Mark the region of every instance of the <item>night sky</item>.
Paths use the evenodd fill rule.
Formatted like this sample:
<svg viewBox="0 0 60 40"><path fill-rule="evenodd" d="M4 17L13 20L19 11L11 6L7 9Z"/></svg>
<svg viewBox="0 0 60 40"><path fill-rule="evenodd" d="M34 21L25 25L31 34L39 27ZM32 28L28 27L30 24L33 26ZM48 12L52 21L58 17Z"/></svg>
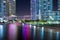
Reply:
<svg viewBox="0 0 60 40"><path fill-rule="evenodd" d="M19 16L26 15L30 15L30 0L16 0L16 14Z"/></svg>
<svg viewBox="0 0 60 40"><path fill-rule="evenodd" d="M16 13L18 16L29 15L30 15L30 0L16 0ZM58 7L57 4L58 6L57 1L58 0L53 0L53 10L56 11L57 11Z"/></svg>
<svg viewBox="0 0 60 40"><path fill-rule="evenodd" d="M58 11L58 0L53 0L53 11Z"/></svg>

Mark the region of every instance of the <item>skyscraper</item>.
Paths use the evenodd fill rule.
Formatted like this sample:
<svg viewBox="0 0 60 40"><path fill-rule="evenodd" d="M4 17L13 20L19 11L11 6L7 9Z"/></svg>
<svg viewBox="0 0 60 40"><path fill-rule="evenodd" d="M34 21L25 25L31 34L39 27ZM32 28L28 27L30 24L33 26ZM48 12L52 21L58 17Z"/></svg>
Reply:
<svg viewBox="0 0 60 40"><path fill-rule="evenodd" d="M30 7L31 5L30 11L31 9L31 18L32 20L36 20L37 18L36 19L39 9L38 3L39 5L38 0L31 0L31 4Z"/></svg>
<svg viewBox="0 0 60 40"><path fill-rule="evenodd" d="M52 0L38 0L40 1L39 4L39 10L41 10L40 13L41 11L40 15L41 13L41 18L42 20L46 20L47 19L48 20L50 18L46 18L50 15L52 14L50 13L52 10Z"/></svg>
<svg viewBox="0 0 60 40"><path fill-rule="evenodd" d="M9 16L16 13L16 0L6 0L6 8L7 16Z"/></svg>
<svg viewBox="0 0 60 40"><path fill-rule="evenodd" d="M9 16L11 14L15 14L16 12L16 1L14 0L0 0L0 17Z"/></svg>
<svg viewBox="0 0 60 40"><path fill-rule="evenodd" d="M60 0L58 0L58 9L60 12Z"/></svg>
<svg viewBox="0 0 60 40"><path fill-rule="evenodd" d="M37 15L38 17L38 19L41 20L60 20L60 14L59 16L60 13L59 8L60 10L60 5L59 7L60 3L59 0L31 0L31 12L32 18L35 18L33 19L32 20L36 19L34 20L37 20Z"/></svg>
<svg viewBox="0 0 60 40"><path fill-rule="evenodd" d="M6 1L4 0L0 0L0 17L1 17L5 16L6 12L5 13L5 8L6 6L5 5Z"/></svg>

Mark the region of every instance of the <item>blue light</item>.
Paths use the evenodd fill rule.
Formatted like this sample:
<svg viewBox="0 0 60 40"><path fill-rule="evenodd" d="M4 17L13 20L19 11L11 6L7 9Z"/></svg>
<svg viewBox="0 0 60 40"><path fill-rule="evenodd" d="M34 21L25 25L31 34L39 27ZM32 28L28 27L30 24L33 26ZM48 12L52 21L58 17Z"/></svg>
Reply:
<svg viewBox="0 0 60 40"><path fill-rule="evenodd" d="M31 37L32 38L33 38L34 34L33 36L33 27L30 23L30 29L31 35L30 33ZM33 40L34 39L32 39L32 40Z"/></svg>
<svg viewBox="0 0 60 40"><path fill-rule="evenodd" d="M44 40L44 26L43 28L42 26L40 34L41 32L40 36L41 34L41 40Z"/></svg>
<svg viewBox="0 0 60 40"><path fill-rule="evenodd" d="M56 40L59 40L59 32L56 32Z"/></svg>
<svg viewBox="0 0 60 40"><path fill-rule="evenodd" d="M3 37L3 25L0 25L0 39L4 38Z"/></svg>
<svg viewBox="0 0 60 40"><path fill-rule="evenodd" d="M49 36L48 40L52 40L52 29L49 29Z"/></svg>
<svg viewBox="0 0 60 40"><path fill-rule="evenodd" d="M36 26L34 26L34 38L36 34Z"/></svg>

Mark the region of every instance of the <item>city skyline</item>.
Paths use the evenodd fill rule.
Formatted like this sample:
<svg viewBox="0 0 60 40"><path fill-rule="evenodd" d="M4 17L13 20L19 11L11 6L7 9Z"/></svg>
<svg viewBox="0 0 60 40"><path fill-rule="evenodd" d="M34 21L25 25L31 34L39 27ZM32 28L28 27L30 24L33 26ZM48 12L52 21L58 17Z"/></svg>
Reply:
<svg viewBox="0 0 60 40"><path fill-rule="evenodd" d="M41 20L60 20L60 2L59 4L60 1L58 0L31 0L31 4L30 8L31 12L31 20L38 20L36 19Z"/></svg>
<svg viewBox="0 0 60 40"><path fill-rule="evenodd" d="M16 14L20 16L21 14L21 16L24 15L30 15L31 14L30 11L30 0L16 0ZM54 5L58 4L56 3L55 2L57 1L53 2L55 3ZM57 7L54 7L55 10Z"/></svg>
<svg viewBox="0 0 60 40"><path fill-rule="evenodd" d="M30 15L30 0L16 0L16 14L20 16L21 14L21 16L26 15ZM56 3L58 1L54 0L52 1L55 1L54 4L55 2L54 6L58 3ZM56 11L56 7L54 7L54 11L55 9Z"/></svg>

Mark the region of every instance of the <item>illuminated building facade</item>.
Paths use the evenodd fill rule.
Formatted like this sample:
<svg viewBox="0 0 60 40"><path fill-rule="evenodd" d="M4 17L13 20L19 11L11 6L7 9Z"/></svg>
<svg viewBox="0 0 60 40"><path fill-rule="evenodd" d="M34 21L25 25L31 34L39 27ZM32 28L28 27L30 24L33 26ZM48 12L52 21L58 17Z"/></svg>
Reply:
<svg viewBox="0 0 60 40"><path fill-rule="evenodd" d="M60 1L58 0L31 0L31 9L30 7L31 12L31 16L32 18L30 19L34 20L38 20L36 19L43 20L60 20L60 9L59 11L60 7Z"/></svg>
<svg viewBox="0 0 60 40"><path fill-rule="evenodd" d="M42 20L46 20L47 19L47 20L51 18L49 18L48 19L46 17L50 16L51 13L48 13L52 11L52 0L39 0L39 10L41 10L41 14Z"/></svg>
<svg viewBox="0 0 60 40"><path fill-rule="evenodd" d="M36 19L38 12L39 8L38 3L39 5L38 0L31 0L31 4L30 7L31 5L30 11L31 9L31 18L32 20L36 20L37 18Z"/></svg>
<svg viewBox="0 0 60 40"><path fill-rule="evenodd" d="M58 0L58 9L60 12L60 0Z"/></svg>
<svg viewBox="0 0 60 40"><path fill-rule="evenodd" d="M12 14L15 14L16 12L16 1L14 0L0 0L0 17L8 16Z"/></svg>
<svg viewBox="0 0 60 40"><path fill-rule="evenodd" d="M6 12L6 7L5 4L6 6L6 1L4 0L0 0L0 17L1 17L5 16Z"/></svg>
<svg viewBox="0 0 60 40"><path fill-rule="evenodd" d="M9 16L13 14L13 16L16 12L16 0L6 0L7 3L6 8L7 6L6 10L7 8L6 12L7 10L7 16Z"/></svg>

